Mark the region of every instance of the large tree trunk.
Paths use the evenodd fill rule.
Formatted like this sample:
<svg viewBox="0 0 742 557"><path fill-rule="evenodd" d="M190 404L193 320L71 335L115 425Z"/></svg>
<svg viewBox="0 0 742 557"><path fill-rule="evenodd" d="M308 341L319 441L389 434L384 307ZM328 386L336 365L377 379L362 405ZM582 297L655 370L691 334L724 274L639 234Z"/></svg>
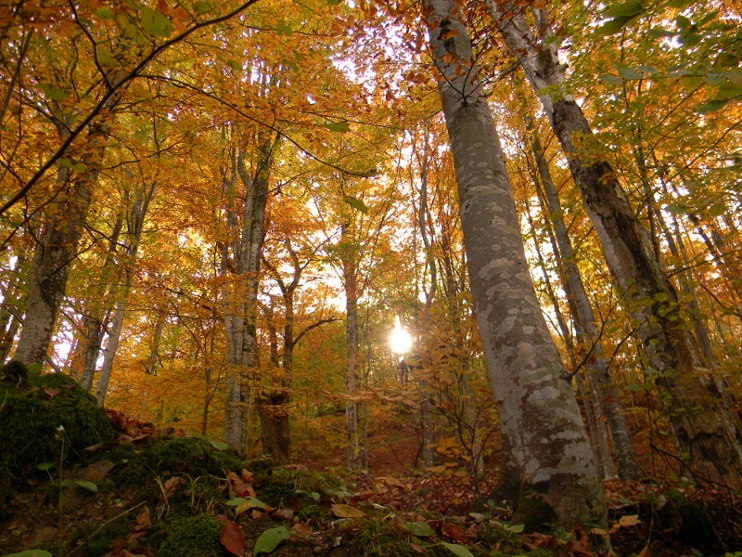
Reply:
<svg viewBox="0 0 742 557"><path fill-rule="evenodd" d="M625 293L630 312L636 317L647 360L647 371L657 378L657 382L668 394L666 412L680 450L679 456L694 476L738 489L742 488L742 440L716 384L710 377L699 375L698 369L703 367L701 355L682 314L676 290L653 253L649 236L634 214L612 167L604 160L596 160L595 155L583 156L575 143L578 138L592 136L592 131L581 109L565 90L564 67L558 63L557 46L541 12L536 10L542 33L541 40L534 38L519 7L509 2L500 3L488 0L490 10L507 44L515 54L538 95L561 146L568 158L570 169L585 202L586 209L601 242L606 261L619 286Z"/></svg>
<svg viewBox="0 0 742 557"><path fill-rule="evenodd" d="M39 244L36 250L31 275L25 316L14 358L28 365L35 363L44 365L60 308L64 298L70 268L77 255L77 247L84 231L84 226L108 140L115 101L111 101L107 118L103 118L92 126L84 144L69 155L72 160L84 164L85 168L79 172L68 166L60 167L56 179L62 191L49 205Z"/></svg>
<svg viewBox="0 0 742 557"><path fill-rule="evenodd" d="M423 4L434 61L443 75L439 88L454 158L472 294L490 378L496 399L502 430L517 479L504 479L520 485L515 520L524 522L529 529L552 523L570 529L575 525L604 520L605 512L604 496L583 422L565 370L547 327L529 273L518 218L499 140L473 58L471 45L454 0L425 0Z"/></svg>
<svg viewBox="0 0 742 557"><path fill-rule="evenodd" d="M246 161L246 146L240 145L231 152L232 171L230 176L224 176L227 193L227 225L229 232L230 251L225 244L222 250L222 273L232 273L232 282L225 291L224 304L225 333L227 341L227 366L224 435L225 443L239 454L245 454L252 397L248 375L255 362L257 295L259 283L260 257L264 238L265 212L268 194L268 179L273 151L276 141L258 133L252 168L248 169ZM236 196L234 190L238 175L245 189L244 197ZM237 217L237 208L242 208L241 217Z"/></svg>

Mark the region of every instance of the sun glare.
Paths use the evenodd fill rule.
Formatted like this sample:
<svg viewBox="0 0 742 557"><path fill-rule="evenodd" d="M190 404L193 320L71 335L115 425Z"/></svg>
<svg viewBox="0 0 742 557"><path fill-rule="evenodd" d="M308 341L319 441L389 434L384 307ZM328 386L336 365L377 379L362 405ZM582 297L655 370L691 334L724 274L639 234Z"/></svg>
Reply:
<svg viewBox="0 0 742 557"><path fill-rule="evenodd" d="M408 332L402 328L399 317L395 316L395 326L390 335L389 341L392 352L398 354L405 354L412 348L412 339Z"/></svg>

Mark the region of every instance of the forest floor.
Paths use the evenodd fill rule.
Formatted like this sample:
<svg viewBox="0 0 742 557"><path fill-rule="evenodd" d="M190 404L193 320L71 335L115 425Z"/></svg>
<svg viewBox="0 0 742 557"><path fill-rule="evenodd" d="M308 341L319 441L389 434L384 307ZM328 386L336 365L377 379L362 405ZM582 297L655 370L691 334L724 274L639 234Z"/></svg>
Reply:
<svg viewBox="0 0 742 557"><path fill-rule="evenodd" d="M742 498L721 490L706 490L659 481L632 482L606 481L610 522L602 529L527 534L509 523L511 510L477 493L463 467L453 460L426 471L413 469L418 443L416 431L398 416L376 421L368 443L375 447L369 473L350 475L339 466L345 456L340 447L327 451L311 451L305 445L301 464L277 466L265 459L242 461L216 443L182 434L162 435L151 426L109 411L117 438L82 451L78 464L60 470L50 464L22 474L0 515L0 555L16 552L21 556L130 557L198 557L240 555L327 556L503 556L508 555L588 557L602 555L670 557L704 555L742 556ZM342 427L342 416L327 416L327 433ZM487 494L494 485L482 483L478 492Z"/></svg>

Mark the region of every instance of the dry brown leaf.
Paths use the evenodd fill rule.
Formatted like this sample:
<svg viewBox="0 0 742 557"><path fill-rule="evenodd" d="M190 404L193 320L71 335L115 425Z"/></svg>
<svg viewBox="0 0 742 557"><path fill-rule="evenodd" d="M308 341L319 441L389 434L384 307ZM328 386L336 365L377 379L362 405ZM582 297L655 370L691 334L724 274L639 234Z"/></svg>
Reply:
<svg viewBox="0 0 742 557"><path fill-rule="evenodd" d="M335 517L340 518L360 518L366 516L364 512L348 505L340 504L332 504L332 511Z"/></svg>
<svg viewBox="0 0 742 557"><path fill-rule="evenodd" d="M177 476L173 476L166 481L164 485L164 491L165 497L169 497L180 485L184 483L183 479Z"/></svg>
<svg viewBox="0 0 742 557"><path fill-rule="evenodd" d="M222 544L229 552L238 557L243 557L245 552L244 541L244 535L240 527L228 519L224 524L220 537L220 541Z"/></svg>
<svg viewBox="0 0 742 557"><path fill-rule="evenodd" d="M311 536L313 533L311 529L303 522L298 522L291 527L291 531L300 536L305 538Z"/></svg>

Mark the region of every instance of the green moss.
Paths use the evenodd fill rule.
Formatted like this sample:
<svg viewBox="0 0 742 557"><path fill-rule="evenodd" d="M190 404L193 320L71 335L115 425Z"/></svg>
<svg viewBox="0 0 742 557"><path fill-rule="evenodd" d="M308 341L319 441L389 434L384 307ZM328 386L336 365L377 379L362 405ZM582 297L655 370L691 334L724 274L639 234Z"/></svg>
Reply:
<svg viewBox="0 0 742 557"><path fill-rule="evenodd" d="M83 449L97 443L114 440L115 434L110 421L91 395L80 388L72 377L61 374L51 373L42 375L28 374L25 388L20 388L11 382L0 382L0 479L0 509L7 509L6 505L14 485L23 485L18 479L28 477L38 477L42 474L37 468L38 464L49 463L58 466L61 458L63 467L71 466L82 459ZM0 518L9 514L0 510Z"/></svg>
<svg viewBox="0 0 742 557"><path fill-rule="evenodd" d="M255 486L263 502L275 507L295 506L297 500L301 501L301 509L299 517L305 519L312 517L318 518L329 511L327 505L320 505L332 501L340 502L349 494L338 477L302 469L275 468L270 475L261 475L256 477Z"/></svg>
<svg viewBox="0 0 742 557"><path fill-rule="evenodd" d="M114 462L125 462L126 466L122 466L115 476L116 484L122 486L139 485L144 477L154 477L155 471L158 476L165 478L173 476L205 476L224 477L227 470L238 472L244 467L245 463L229 451L219 451L211 446L207 441L201 439L164 436L152 438L141 448L123 447L111 452L108 458Z"/></svg>
<svg viewBox="0 0 742 557"><path fill-rule="evenodd" d="M524 532L530 532L547 529L555 522L555 514L552 508L539 493L539 486L528 486L525 484L521 484L514 517L513 522L520 524L524 524Z"/></svg>
<svg viewBox="0 0 742 557"><path fill-rule="evenodd" d="M220 536L222 525L206 514L193 517L174 519L167 527L167 533L157 553L158 557L217 557L229 555L220 542Z"/></svg>
<svg viewBox="0 0 742 557"><path fill-rule="evenodd" d="M125 540L135 523L133 515L129 516L124 516L102 526L97 522L90 522L83 524L73 537L69 547L79 547L74 553L80 557L98 557L110 553L115 539ZM78 546L79 542L83 544Z"/></svg>

